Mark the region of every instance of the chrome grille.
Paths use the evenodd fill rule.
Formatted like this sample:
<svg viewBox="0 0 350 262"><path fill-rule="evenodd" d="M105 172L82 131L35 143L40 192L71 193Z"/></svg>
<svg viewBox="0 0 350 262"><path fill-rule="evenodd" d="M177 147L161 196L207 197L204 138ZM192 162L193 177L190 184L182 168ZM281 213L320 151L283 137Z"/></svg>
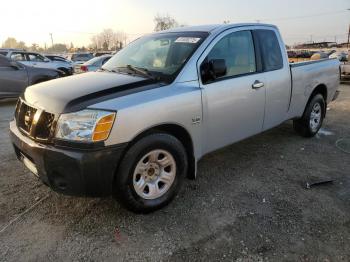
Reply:
<svg viewBox="0 0 350 262"><path fill-rule="evenodd" d="M18 128L24 133L30 137L37 140L49 140L53 126L54 121L55 119L55 115L36 108L31 106L26 103L20 98L16 105L15 117Z"/></svg>

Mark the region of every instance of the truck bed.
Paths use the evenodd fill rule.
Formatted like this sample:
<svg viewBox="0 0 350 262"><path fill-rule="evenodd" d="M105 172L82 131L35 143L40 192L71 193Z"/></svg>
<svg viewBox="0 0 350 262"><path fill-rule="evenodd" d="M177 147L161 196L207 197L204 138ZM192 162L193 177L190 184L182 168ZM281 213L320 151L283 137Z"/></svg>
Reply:
<svg viewBox="0 0 350 262"><path fill-rule="evenodd" d="M339 85L340 77L339 68L340 62L336 59L322 59L320 60L310 61L295 63L291 63L290 66L292 86L292 92L289 110L289 117L291 118L303 116L302 115L305 107L307 103L311 93L314 88L320 85L325 85L328 90L327 99L327 103L331 102L334 96L336 89Z"/></svg>

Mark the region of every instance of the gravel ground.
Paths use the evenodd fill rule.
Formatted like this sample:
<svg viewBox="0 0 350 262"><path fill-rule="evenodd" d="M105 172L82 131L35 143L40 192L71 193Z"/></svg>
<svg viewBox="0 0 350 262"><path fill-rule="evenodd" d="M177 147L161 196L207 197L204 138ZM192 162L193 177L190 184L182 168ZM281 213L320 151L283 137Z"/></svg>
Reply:
<svg viewBox="0 0 350 262"><path fill-rule="evenodd" d="M156 261L160 260L183 261L350 261L350 156L336 148L335 143L340 137L350 137L350 86L341 85L341 94L337 101L331 104L322 130L315 138L305 139L294 134L290 120L276 128L206 156L200 161L197 181L186 181L178 197L166 208L148 215L135 215L120 207L112 198L96 199L77 198L60 195L53 192L30 175L28 171L16 160L8 135L8 123L14 111L14 101L0 102L0 200L0 261L87 261L114 260ZM305 189L306 182L319 179L334 179L334 183ZM7 227L8 223L35 204L38 204Z"/></svg>

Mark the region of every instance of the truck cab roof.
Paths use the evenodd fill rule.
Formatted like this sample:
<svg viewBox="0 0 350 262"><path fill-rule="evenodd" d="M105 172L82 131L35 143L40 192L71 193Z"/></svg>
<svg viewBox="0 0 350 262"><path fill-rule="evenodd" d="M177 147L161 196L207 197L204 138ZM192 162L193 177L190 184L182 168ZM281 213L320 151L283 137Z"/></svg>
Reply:
<svg viewBox="0 0 350 262"><path fill-rule="evenodd" d="M221 31L223 31L230 28L248 26L262 26L277 28L276 26L271 24L255 23L233 23L231 24L214 24L195 26L190 26L174 28L167 30L162 31L159 33L178 32L196 32L194 31L201 32L206 32L210 33L216 31L216 30Z"/></svg>

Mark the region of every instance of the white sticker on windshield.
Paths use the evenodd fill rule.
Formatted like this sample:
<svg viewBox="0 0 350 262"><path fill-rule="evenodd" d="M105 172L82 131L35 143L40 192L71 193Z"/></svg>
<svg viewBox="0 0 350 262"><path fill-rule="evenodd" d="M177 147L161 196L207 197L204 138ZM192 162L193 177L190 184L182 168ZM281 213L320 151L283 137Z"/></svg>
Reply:
<svg viewBox="0 0 350 262"><path fill-rule="evenodd" d="M201 38L191 37L180 37L176 39L175 42L178 43L189 43L194 44L198 42Z"/></svg>

